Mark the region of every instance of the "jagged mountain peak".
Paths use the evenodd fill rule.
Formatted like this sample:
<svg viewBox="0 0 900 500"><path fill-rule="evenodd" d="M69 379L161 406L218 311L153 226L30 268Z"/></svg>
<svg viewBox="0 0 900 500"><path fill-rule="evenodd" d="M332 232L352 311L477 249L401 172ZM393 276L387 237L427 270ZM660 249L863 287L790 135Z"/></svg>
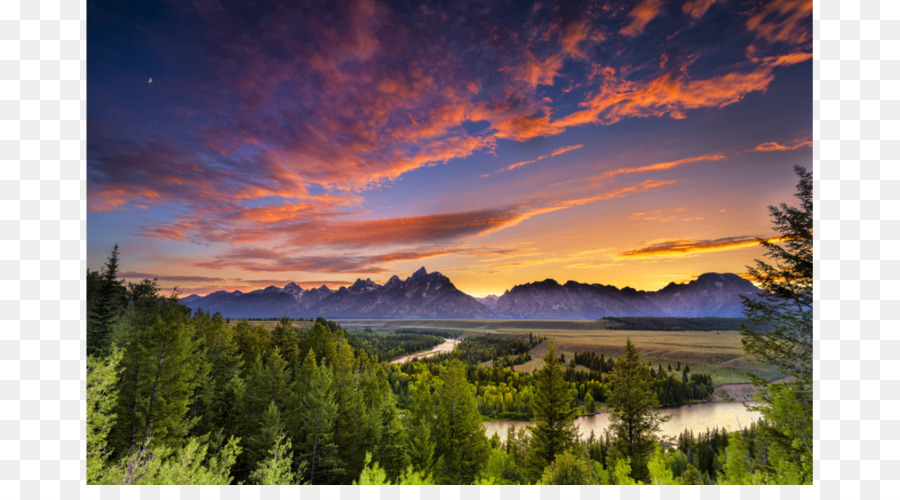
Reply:
<svg viewBox="0 0 900 500"><path fill-rule="evenodd" d="M552 278L514 286L499 297L493 295L477 299L458 290L449 278L438 272L429 273L423 266L404 281L394 275L383 285L379 285L369 278L356 280L352 285L332 290L325 285L305 291L293 282L282 288L273 286L247 293L218 291L203 297L192 295L181 300L188 306L221 313L228 317L279 317L285 315L295 317L364 318L492 318L551 319L596 319L606 316L657 316L695 317L702 316L738 317L743 315L740 297L760 291L752 283L733 273L705 273L684 284L671 283L658 291L638 291L631 287L618 288L612 285L590 284L569 280L562 285Z"/></svg>

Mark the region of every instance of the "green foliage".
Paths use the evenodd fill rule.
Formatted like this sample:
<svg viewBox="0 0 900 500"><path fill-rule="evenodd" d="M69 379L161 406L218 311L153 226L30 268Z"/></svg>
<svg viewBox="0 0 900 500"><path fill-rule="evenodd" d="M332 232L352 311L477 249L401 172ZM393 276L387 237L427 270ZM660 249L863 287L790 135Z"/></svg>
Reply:
<svg viewBox="0 0 900 500"><path fill-rule="evenodd" d="M630 458L620 458L615 461L613 473L615 484L620 485L639 485L643 483L632 478L632 470Z"/></svg>
<svg viewBox="0 0 900 500"><path fill-rule="evenodd" d="M739 433L735 433L730 436L728 446L724 453L724 458L720 460L723 464L723 472L724 476L720 480L720 484L729 484L733 485L752 484L751 466L749 454L743 436Z"/></svg>
<svg viewBox="0 0 900 500"><path fill-rule="evenodd" d="M120 391L118 416L114 432L118 449L125 450L152 438L154 447L162 446L179 447L197 419L187 414L197 386L208 377L208 365L204 363L201 348L194 335L194 327L190 317L190 310L178 303L174 296L163 300L154 294L130 305L123 317L116 335L117 342L126 349L120 365Z"/></svg>
<svg viewBox="0 0 900 500"><path fill-rule="evenodd" d="M782 479L789 482L810 483L812 479L812 381L813 220L812 175L804 168L796 165L794 169L799 178L796 194L799 203L796 207L785 204L769 207L775 230L780 234L780 241L759 240L766 250L767 261L757 260L749 272L767 295L743 298L744 312L750 323L741 330L743 349L760 364L776 367L793 380L783 384L769 384L755 376L753 381L759 386L757 410L762 412L765 420L764 431L769 438L774 460L782 465L775 467L774 475L790 470Z"/></svg>
<svg viewBox="0 0 900 500"><path fill-rule="evenodd" d="M366 453L364 467L360 475L358 482L354 481L353 485L389 485L390 483L387 478L387 475L384 469L380 467L377 462L372 463L372 456L370 453Z"/></svg>
<svg viewBox="0 0 900 500"><path fill-rule="evenodd" d="M678 484L674 477L673 471L669 466L669 461L666 453L661 446L657 445L653 454L648 463L648 468L650 481L649 484L658 485L673 485Z"/></svg>
<svg viewBox="0 0 900 500"><path fill-rule="evenodd" d="M608 400L611 409L610 430L615 438L613 444L616 459L627 458L636 480L648 480L647 461L656 439L655 434L666 419L660 416L658 409L659 405L656 394L652 388L652 380L649 367L642 361L629 337L626 343L624 354L616 360L614 369L611 375L612 381L612 390Z"/></svg>
<svg viewBox="0 0 900 500"><path fill-rule="evenodd" d="M230 470L241 450L237 439L233 438L217 453L207 457L208 445L204 444L197 438L189 438L184 446L175 450L163 446L152 448L145 443L137 447L120 465L115 472L106 476L108 484L147 485L186 484L213 485L226 485L231 483Z"/></svg>
<svg viewBox="0 0 900 500"><path fill-rule="evenodd" d="M333 375L332 369L324 364L318 365L309 353L306 363L312 363L312 371L308 391L300 395L300 401L298 410L299 424L296 434L302 438L297 449L301 459L309 463L309 484L329 484L335 476L341 474L343 470L337 456L337 446L334 440L334 426L337 415L337 405L334 400Z"/></svg>
<svg viewBox="0 0 900 500"><path fill-rule="evenodd" d="M334 438L338 449L339 460L343 463L344 474L336 478L338 482L346 484L358 477L363 467L365 441L364 416L367 412L361 391L361 386L359 364L354 356L353 349L344 338L337 341L334 372L335 401L337 405L337 413L342 417L335 420Z"/></svg>
<svg viewBox="0 0 900 500"><path fill-rule="evenodd" d="M570 451L558 455L553 462L545 470L540 480L540 484L547 485L589 485L600 484L592 464L589 459L577 453Z"/></svg>
<svg viewBox="0 0 900 500"><path fill-rule="evenodd" d="M522 484L524 481L524 477L521 472L515 461L515 457L502 449L491 449L489 457L477 483L483 485L509 485Z"/></svg>
<svg viewBox="0 0 900 500"><path fill-rule="evenodd" d="M356 352L363 351L384 361L395 359L410 354L430 349L443 343L445 339L440 336L421 333L378 333L355 330L347 331L347 340Z"/></svg>
<svg viewBox="0 0 900 500"><path fill-rule="evenodd" d="M113 332L126 303L126 288L117 277L119 269L119 256L118 247L116 244L100 272L87 271L87 355L107 356L111 347Z"/></svg>
<svg viewBox="0 0 900 500"><path fill-rule="evenodd" d="M295 484L295 475L292 468L292 452L291 441L282 434L278 434L272 447L263 460L259 461L257 467L250 475L250 479L254 484L263 485L286 485Z"/></svg>
<svg viewBox="0 0 900 500"><path fill-rule="evenodd" d="M487 460L489 453L488 441L476 405L474 388L467 382L463 364L457 360L453 360L441 372L441 384L435 392L435 398L437 402L436 421L436 442L435 453L437 460L434 469L435 481L440 484L472 484Z"/></svg>
<svg viewBox="0 0 900 500"><path fill-rule="evenodd" d="M408 455L413 469L427 475L431 473L434 458L435 444L432 433L435 424L434 403L431 393L431 378L429 372L424 372L418 382L412 385L409 409L407 416L404 422L406 429Z"/></svg>
<svg viewBox="0 0 900 500"><path fill-rule="evenodd" d="M87 363L86 390L87 410L86 415L87 449L87 463L86 467L88 484L96 484L101 481L104 474L107 460L112 451L107 442L108 435L116 419L115 409L117 404L118 394L117 381L117 366L124 352L120 349L113 349L109 356L103 359L90 355Z"/></svg>
<svg viewBox="0 0 900 500"><path fill-rule="evenodd" d="M553 463L557 456L570 448L577 438L577 431L574 424L574 419L577 411L573 404L575 399L571 385L564 380L564 369L562 363L556 354L555 343L551 341L548 351L543 358L544 364L536 375L535 393L532 402L534 414L533 424L530 428L532 437L529 458L528 477L533 480L538 480L546 467Z"/></svg>
<svg viewBox="0 0 900 500"><path fill-rule="evenodd" d="M693 318L661 317L604 317L600 322L605 329L616 330L645 331L732 331L739 330L741 321L739 318L721 318L715 317Z"/></svg>

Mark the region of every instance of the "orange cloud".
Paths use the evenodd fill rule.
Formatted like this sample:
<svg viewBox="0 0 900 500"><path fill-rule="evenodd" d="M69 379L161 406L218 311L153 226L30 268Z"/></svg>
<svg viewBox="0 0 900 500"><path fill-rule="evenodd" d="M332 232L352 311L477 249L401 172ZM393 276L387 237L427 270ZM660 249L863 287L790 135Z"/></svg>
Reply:
<svg viewBox="0 0 900 500"><path fill-rule="evenodd" d="M631 22L621 29L619 33L626 36L633 37L642 33L647 24L661 12L662 8L662 0L643 0L643 2L634 7L628 14L631 18Z"/></svg>
<svg viewBox="0 0 900 500"><path fill-rule="evenodd" d="M533 160L529 160L516 163L510 165L504 170L512 170L519 167L526 165L531 164L544 159L561 155L566 153L572 151L582 148L584 146L579 144L580 145L573 145L559 148L548 154L540 156Z"/></svg>
<svg viewBox="0 0 900 500"><path fill-rule="evenodd" d="M813 145L812 140L795 140L787 144L783 145L776 142L769 142L758 145L755 149L757 151L762 151L766 152L771 151L786 151L795 150L804 147L812 147Z"/></svg>
<svg viewBox="0 0 900 500"><path fill-rule="evenodd" d="M774 0L763 4L762 8L748 19L746 25L748 30L755 33L757 37L771 43L782 43L796 45L810 43L812 31L811 19L813 7L812 0Z"/></svg>
<svg viewBox="0 0 900 500"><path fill-rule="evenodd" d="M726 159L726 155L716 154L710 154L695 157L685 158L668 162L663 162L637 167L626 167L613 170L585 179L587 181L596 181L607 180L620 175L633 173L637 173L651 171L668 170L686 164L700 162L707 162L720 161Z"/></svg>
<svg viewBox="0 0 900 500"><path fill-rule="evenodd" d="M729 237L711 240L670 240L654 244L644 248L619 253L620 257L637 258L644 258L663 257L703 252L730 250L758 246L760 243L758 238L749 236L740 236L736 237ZM770 238L765 241L774 242L781 241L781 238Z"/></svg>
<svg viewBox="0 0 900 500"><path fill-rule="evenodd" d="M628 220L635 220L647 222L683 222L703 220L705 219L702 217L685 217L679 214L689 210L688 206L667 210L654 210L647 212L637 212L633 213L628 216Z"/></svg>
<svg viewBox="0 0 900 500"><path fill-rule="evenodd" d="M682 8L683 12L691 16L692 18L697 19L701 18L716 1L717 0L689 0L683 4Z"/></svg>

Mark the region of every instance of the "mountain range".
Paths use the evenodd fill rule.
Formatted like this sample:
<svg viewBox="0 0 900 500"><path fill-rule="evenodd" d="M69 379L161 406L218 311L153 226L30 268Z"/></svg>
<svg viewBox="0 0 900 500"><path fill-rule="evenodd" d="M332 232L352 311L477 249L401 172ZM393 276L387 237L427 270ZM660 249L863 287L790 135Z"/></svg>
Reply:
<svg viewBox="0 0 900 500"><path fill-rule="evenodd" d="M695 280L682 284L671 283L658 291L639 291L629 287L620 289L615 286L568 281L563 286L551 279L518 285L499 296L493 295L477 299L458 290L447 277L438 272L428 273L423 266L404 281L394 275L382 286L369 279L359 279L350 286L332 290L324 286L305 290L292 282L281 288L274 286L246 293L218 291L205 296L191 295L180 299L185 306L220 313L227 318L312 317L319 316L334 319L370 318L417 319L598 319L605 316L690 317L743 317L740 296L753 296L761 291L749 281L731 273L704 273Z"/></svg>

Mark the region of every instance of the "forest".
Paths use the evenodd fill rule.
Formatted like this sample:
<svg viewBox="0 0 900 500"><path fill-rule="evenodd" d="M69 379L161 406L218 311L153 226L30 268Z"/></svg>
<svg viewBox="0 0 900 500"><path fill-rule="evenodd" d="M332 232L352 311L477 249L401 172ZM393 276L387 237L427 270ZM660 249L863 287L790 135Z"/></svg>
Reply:
<svg viewBox="0 0 900 500"><path fill-rule="evenodd" d="M709 375L692 373L688 366L649 366L629 338L623 354L613 360L591 352L578 353L567 363L550 342L541 367L528 374L511 368L527 360L529 350L546 339L478 336L465 339L453 353L391 366L389 359L443 342L442 336L407 333L346 332L339 324L319 317L309 329L295 329L286 317L271 329L188 309L173 295L164 297L153 279L127 284L118 278L118 251L115 247L101 270L87 273L87 482L91 484L801 484L812 481L811 177L798 166L800 207L771 207L775 227L783 236L781 246L766 241L770 262L758 261L751 271L770 297L744 300L748 326L742 325L744 349L760 363L776 366L791 379L776 385L757 378L759 422L736 433L712 428L703 433L684 432L672 444L659 438L660 406L706 398L714 385ZM579 436L573 422L578 413L594 411L601 403L610 413L610 427L600 436ZM526 428L510 429L505 441L484 433L485 418L519 418L531 421Z"/></svg>

